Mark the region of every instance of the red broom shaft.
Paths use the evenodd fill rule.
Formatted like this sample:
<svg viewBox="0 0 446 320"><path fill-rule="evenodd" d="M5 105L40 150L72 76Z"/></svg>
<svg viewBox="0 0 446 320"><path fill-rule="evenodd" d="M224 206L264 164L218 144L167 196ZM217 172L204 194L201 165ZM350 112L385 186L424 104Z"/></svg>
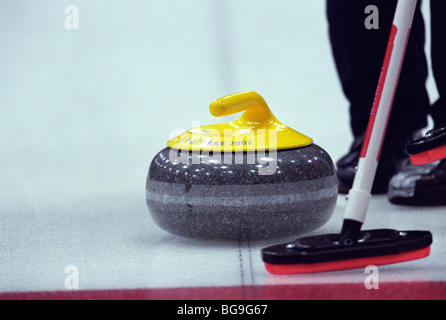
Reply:
<svg viewBox="0 0 446 320"><path fill-rule="evenodd" d="M350 190L344 218L364 223L368 207L371 197L371 191L374 180L392 106L404 58L406 48L415 11L417 0L399 0L397 6L384 60L378 85L361 154L352 189Z"/></svg>

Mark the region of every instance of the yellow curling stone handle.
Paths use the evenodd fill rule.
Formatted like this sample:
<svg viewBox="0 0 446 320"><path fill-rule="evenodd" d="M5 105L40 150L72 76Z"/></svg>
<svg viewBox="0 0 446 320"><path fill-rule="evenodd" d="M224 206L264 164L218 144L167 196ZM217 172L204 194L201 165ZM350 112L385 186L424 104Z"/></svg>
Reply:
<svg viewBox="0 0 446 320"><path fill-rule="evenodd" d="M210 113L216 117L226 116L241 112L244 112L239 118L234 121L225 123L203 126L191 129L171 140L167 144L170 148L185 150L202 150L227 152L281 149L286 149L302 147L309 145L313 143L312 139L288 127L280 122L273 114L264 100L257 92L250 91L233 94L223 97L212 102L209 107Z"/></svg>

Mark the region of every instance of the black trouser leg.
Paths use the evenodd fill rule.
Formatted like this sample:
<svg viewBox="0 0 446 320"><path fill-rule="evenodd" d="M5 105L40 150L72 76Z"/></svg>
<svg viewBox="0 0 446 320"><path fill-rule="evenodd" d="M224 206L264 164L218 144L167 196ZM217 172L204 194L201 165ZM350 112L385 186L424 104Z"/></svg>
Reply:
<svg viewBox="0 0 446 320"><path fill-rule="evenodd" d="M430 4L431 6L431 24L432 42L431 46L432 64L433 73L439 94L439 99L436 101L431 110L431 114L433 118L435 127L439 128L446 126L446 0L431 0Z"/></svg>
<svg viewBox="0 0 446 320"><path fill-rule="evenodd" d="M329 25L329 33L333 55L343 90L350 104L350 123L352 132L355 137L362 135L366 130L381 70L396 6L397 0L327 0L327 14ZM425 86L427 75L427 65L424 51L425 35L425 29L419 3L415 16L397 91L395 97L387 135L405 135L426 127L429 104L429 98ZM368 5L375 5L379 10L379 29L368 30L364 24L367 15L364 11Z"/></svg>

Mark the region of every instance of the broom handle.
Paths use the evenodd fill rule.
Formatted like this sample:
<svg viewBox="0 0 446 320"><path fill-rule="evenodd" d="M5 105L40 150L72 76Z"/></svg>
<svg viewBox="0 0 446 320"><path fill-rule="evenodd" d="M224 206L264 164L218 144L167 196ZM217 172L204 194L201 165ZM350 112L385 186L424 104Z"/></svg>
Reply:
<svg viewBox="0 0 446 320"><path fill-rule="evenodd" d="M369 203L371 199L371 192L385 135L394 97L398 83L400 73L403 63L406 48L415 11L417 0L400 0L398 2L388 43L379 81L376 92L366 134L352 188L349 192L347 204L344 215L344 219L352 220L358 222L362 225L364 223Z"/></svg>

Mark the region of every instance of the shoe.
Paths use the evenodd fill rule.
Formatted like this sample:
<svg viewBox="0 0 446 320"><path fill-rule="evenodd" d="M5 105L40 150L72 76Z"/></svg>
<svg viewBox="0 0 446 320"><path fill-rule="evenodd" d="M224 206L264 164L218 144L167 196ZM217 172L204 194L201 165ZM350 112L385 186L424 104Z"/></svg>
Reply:
<svg viewBox="0 0 446 320"><path fill-rule="evenodd" d="M408 156L405 150L408 143L412 141L412 137L388 137L385 141L382 150L376 173L375 178L371 192L373 194L387 194L389 182L392 178L400 169L404 161L408 159ZM347 194L352 187L356 172L365 135L363 135L355 138L348 154L343 157L336 163L337 167L338 187L338 192L342 194Z"/></svg>
<svg viewBox="0 0 446 320"><path fill-rule="evenodd" d="M409 163L403 168L401 172L394 176L389 183L388 199L391 203L399 205L422 206L435 206L446 205L446 158L437 163L431 163L423 165L414 165Z"/></svg>

